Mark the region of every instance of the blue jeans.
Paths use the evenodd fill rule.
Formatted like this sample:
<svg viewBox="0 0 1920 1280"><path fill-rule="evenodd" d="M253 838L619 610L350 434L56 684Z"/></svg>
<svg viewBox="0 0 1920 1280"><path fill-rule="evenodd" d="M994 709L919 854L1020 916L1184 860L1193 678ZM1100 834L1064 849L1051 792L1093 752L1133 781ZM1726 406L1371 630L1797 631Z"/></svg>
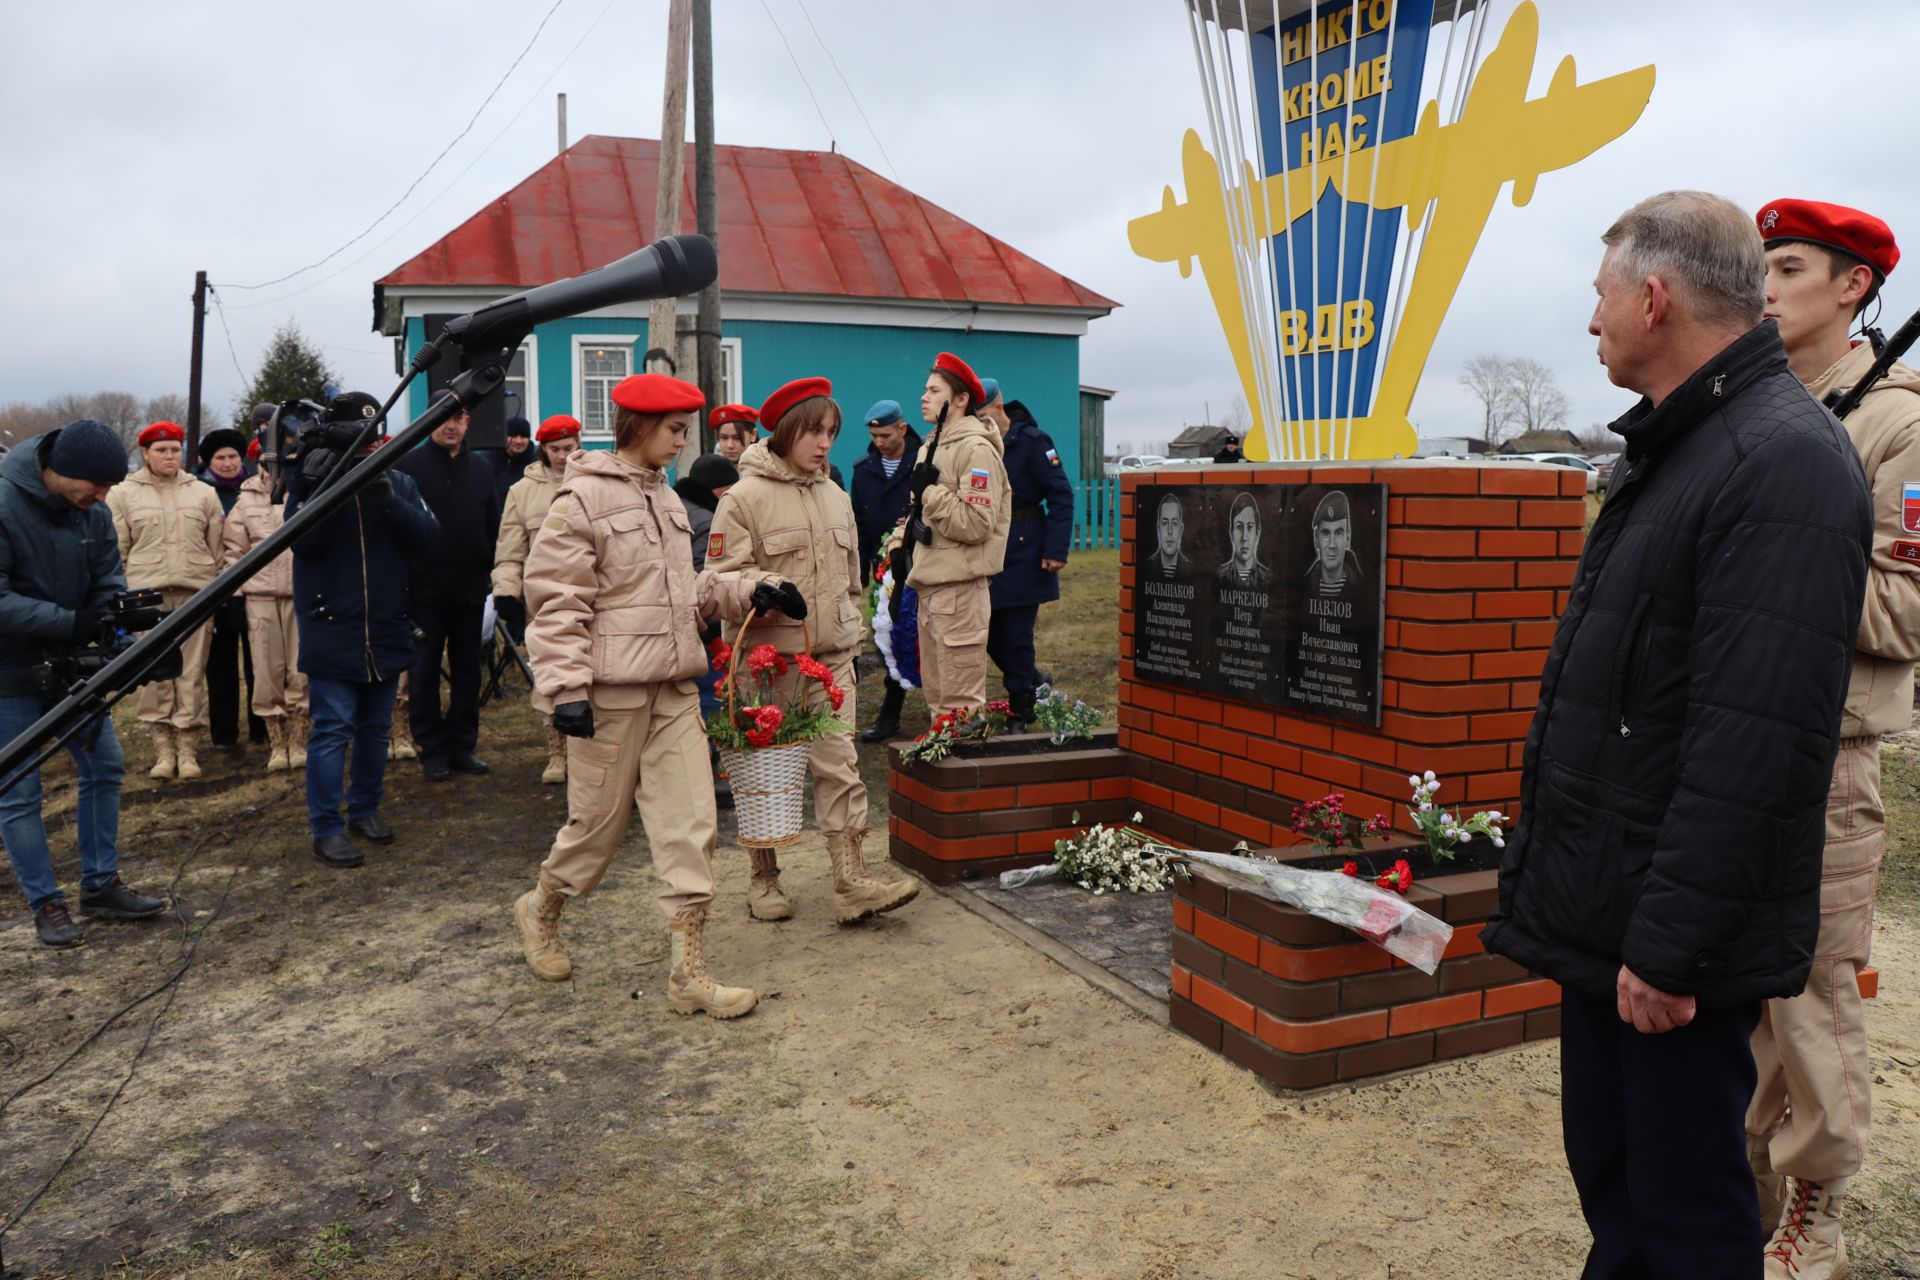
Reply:
<svg viewBox="0 0 1920 1280"><path fill-rule="evenodd" d="M345 826L340 811L348 745L352 744L351 778L346 790L346 816L359 820L375 814L382 800L390 730L397 689L397 676L378 683L352 683L312 675L307 685L311 722L306 769L306 789L312 835L317 839L341 834Z"/></svg>
<svg viewBox="0 0 1920 1280"><path fill-rule="evenodd" d="M720 677L718 672L709 667L708 671L693 679L699 696L699 709L703 720L710 716L712 712L720 708L723 704L717 693L717 687Z"/></svg>
<svg viewBox="0 0 1920 1280"><path fill-rule="evenodd" d="M77 830L83 894L105 887L117 874L117 837L124 756L109 718L98 721L99 737L89 746L84 745L85 731L66 744L78 776ZM16 879L31 908L64 898L53 871L46 830L41 815L42 789L38 769L0 796L0 843L4 843ZM43 716L43 705L37 697L0 697L0 742L11 741Z"/></svg>

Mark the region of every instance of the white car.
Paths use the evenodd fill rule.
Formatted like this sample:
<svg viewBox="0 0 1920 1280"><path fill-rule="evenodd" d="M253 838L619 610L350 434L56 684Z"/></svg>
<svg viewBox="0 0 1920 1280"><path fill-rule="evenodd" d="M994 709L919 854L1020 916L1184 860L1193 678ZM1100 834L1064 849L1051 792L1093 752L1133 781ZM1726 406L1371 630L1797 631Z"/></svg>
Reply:
<svg viewBox="0 0 1920 1280"><path fill-rule="evenodd" d="M1490 461L1528 461L1583 470L1586 476L1586 491L1593 494L1599 486L1599 469L1585 457L1572 453L1541 452L1509 455L1487 455Z"/></svg>
<svg viewBox="0 0 1920 1280"><path fill-rule="evenodd" d="M1139 455L1124 455L1116 462L1116 470L1124 472L1168 465L1172 460L1163 455L1143 454Z"/></svg>

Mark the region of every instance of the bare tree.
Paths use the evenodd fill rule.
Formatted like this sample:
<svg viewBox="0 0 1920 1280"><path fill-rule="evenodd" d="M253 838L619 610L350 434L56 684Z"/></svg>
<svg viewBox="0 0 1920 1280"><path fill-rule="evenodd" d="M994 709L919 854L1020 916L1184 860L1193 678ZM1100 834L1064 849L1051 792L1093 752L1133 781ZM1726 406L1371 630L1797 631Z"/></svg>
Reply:
<svg viewBox="0 0 1920 1280"><path fill-rule="evenodd" d="M1467 361L1458 381L1483 404L1483 437L1492 446L1504 439L1514 421L1514 408L1512 391L1511 360L1491 354L1481 354Z"/></svg>
<svg viewBox="0 0 1920 1280"><path fill-rule="evenodd" d="M1518 357L1507 362L1509 393L1511 398L1513 419L1523 433L1527 433L1564 427L1569 406L1566 397L1557 386L1555 374L1550 368L1532 358Z"/></svg>
<svg viewBox="0 0 1920 1280"><path fill-rule="evenodd" d="M1605 424L1595 423L1575 433L1576 438L1586 452L1595 453L1618 452L1623 440Z"/></svg>

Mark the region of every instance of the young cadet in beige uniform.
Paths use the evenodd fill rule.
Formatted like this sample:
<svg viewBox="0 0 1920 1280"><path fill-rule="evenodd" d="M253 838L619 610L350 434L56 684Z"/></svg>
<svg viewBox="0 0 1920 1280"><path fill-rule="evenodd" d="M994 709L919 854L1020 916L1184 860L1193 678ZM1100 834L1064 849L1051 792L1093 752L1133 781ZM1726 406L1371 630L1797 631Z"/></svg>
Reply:
<svg viewBox="0 0 1920 1280"><path fill-rule="evenodd" d="M136 437L145 465L109 493L107 500L122 554L129 590L160 588L165 609L174 609L214 578L223 560L222 523L224 514L214 489L182 469L184 429L172 422L155 422ZM171 681L153 681L142 688L137 717L150 726L157 756L149 777L193 779L203 776L196 754L195 731L207 723L204 672L211 635L210 624L199 627L180 646L183 676Z"/></svg>
<svg viewBox="0 0 1920 1280"><path fill-rule="evenodd" d="M816 820L830 853L838 921L844 926L904 905L915 897L919 886L907 881L882 881L870 875L861 848L867 833L868 800L854 745L854 659L866 636L860 608L863 579L851 500L829 477L827 457L843 421L827 378L807 378L785 384L762 405L759 421L772 427L770 439L747 446L738 463L741 479L721 499L714 514L706 561L709 570L758 570L796 584L810 605L812 651L848 696L836 713L844 729L812 742L808 760L813 777ZM748 846L753 869L748 901L750 917L767 922L791 918L793 906L782 890L774 849ZM804 653L805 637L801 624L777 617L756 620L740 641L741 650L768 643L784 654ZM812 708L828 701L826 689L801 675L796 665L777 681L777 695L783 703L804 683Z"/></svg>
<svg viewBox="0 0 1920 1280"><path fill-rule="evenodd" d="M1879 774L1881 735L1907 727L1913 714L1914 663L1920 656L1920 375L1898 362L1843 421L1872 488L1876 530L1827 815L1819 930L1812 967L1802 996L1767 1001L1752 1041L1759 1082L1747 1119L1750 1155L1760 1189L1763 1225L1773 1232L1763 1251L1766 1277L1829 1280L1848 1271L1838 1205L1848 1181L1861 1168L1868 1134L1872 1072L1857 978L1869 955L1875 891L1886 838ZM1767 317L1777 320L1792 370L1816 397L1827 399L1852 388L1877 358L1872 345L1849 340L1858 316L1899 260L1891 230L1880 219L1839 205L1781 199L1755 215L1767 248Z"/></svg>
<svg viewBox="0 0 1920 1280"><path fill-rule="evenodd" d="M751 1011L758 997L751 990L720 985L707 975L703 950L704 923L712 896L716 814L706 742L693 678L709 665L697 623L715 616L740 619L752 606L804 617L806 605L794 587L769 585L761 574L693 571L689 519L662 470L681 451L704 399L698 388L664 374L629 377L614 388L616 450L575 455L527 558L524 581L529 614L528 642L540 702L569 737L568 818L540 869L538 884L513 907L528 962L542 979L563 980L572 969L556 927L565 900L591 892L602 879L626 833L636 798L661 889L658 905L669 922L671 955L666 998L673 1011L733 1018Z"/></svg>
<svg viewBox="0 0 1920 1280"><path fill-rule="evenodd" d="M552 415L543 422L534 437L538 456L508 490L498 536L491 582L497 613L506 618L510 610L519 612L514 631L524 633L526 621L523 586L523 568L536 533L547 514L566 469L567 458L580 447L581 423L569 415ZM544 784L561 784L566 782L566 739L546 716L545 720L549 757L540 779Z"/></svg>
<svg viewBox="0 0 1920 1280"><path fill-rule="evenodd" d="M937 356L920 401L924 420L938 431L921 448L909 482L933 541L915 546L907 584L917 590L922 686L929 710L935 716L955 707L978 713L985 705L988 636L991 615L990 580L1003 569L1011 519L1010 488L1003 461L1004 445L999 431L973 414L986 400L980 380L965 362L945 351Z"/></svg>
<svg viewBox="0 0 1920 1280"><path fill-rule="evenodd" d="M298 667L298 632L292 592L292 553L289 549L240 586L245 603L253 674L252 711L266 722L270 745L269 772L305 767L309 724L305 676ZM224 570L278 529L284 521L285 501L273 502L273 479L268 469L278 458L262 452L258 437L249 448L249 455L266 463L241 485L240 492L223 528Z"/></svg>

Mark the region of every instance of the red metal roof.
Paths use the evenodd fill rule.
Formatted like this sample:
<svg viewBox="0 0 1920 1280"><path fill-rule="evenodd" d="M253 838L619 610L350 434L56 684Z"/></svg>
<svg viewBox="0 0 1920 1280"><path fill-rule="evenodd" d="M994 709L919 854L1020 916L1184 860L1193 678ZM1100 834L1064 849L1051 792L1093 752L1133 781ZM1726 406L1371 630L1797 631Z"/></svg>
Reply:
<svg viewBox="0 0 1920 1280"><path fill-rule="evenodd" d="M730 291L1109 310L1118 305L841 154L716 145L721 288ZM651 223L661 147L657 140L589 135L376 284L376 289L403 286L529 287L596 268L656 239ZM685 156L682 229L695 226L692 149Z"/></svg>

